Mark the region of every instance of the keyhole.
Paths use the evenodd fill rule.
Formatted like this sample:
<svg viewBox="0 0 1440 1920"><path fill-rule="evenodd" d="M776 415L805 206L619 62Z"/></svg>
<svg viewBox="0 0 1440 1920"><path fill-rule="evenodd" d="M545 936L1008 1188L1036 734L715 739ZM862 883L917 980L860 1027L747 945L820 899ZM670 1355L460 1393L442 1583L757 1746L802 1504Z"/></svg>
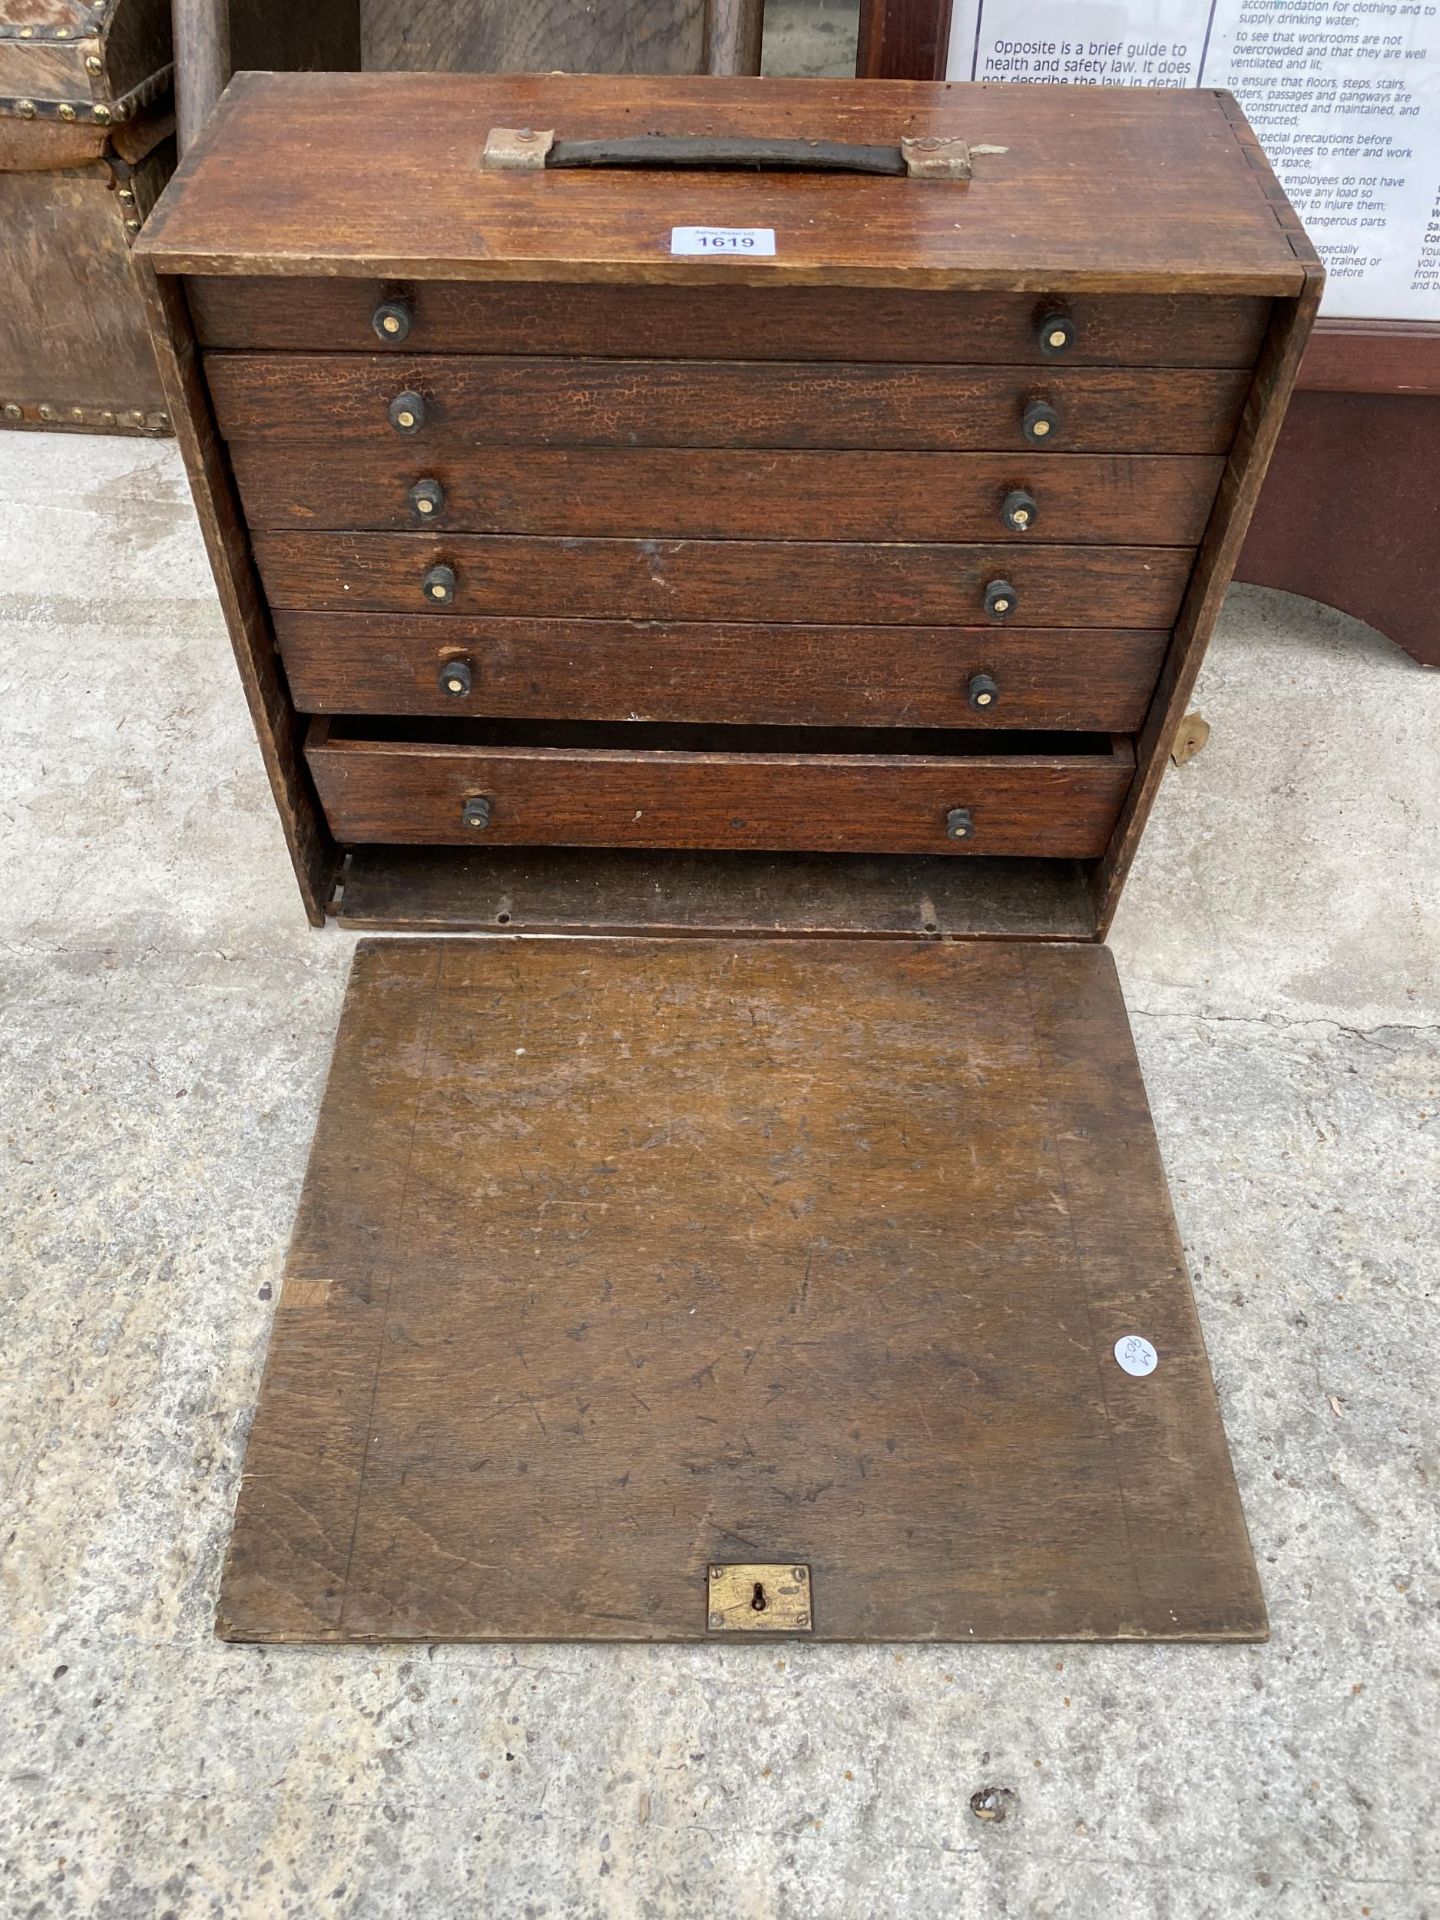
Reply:
<svg viewBox="0 0 1440 1920"><path fill-rule="evenodd" d="M766 1610L768 1605L763 1583L756 1581L754 1586L751 1604L752 1610L759 1612Z"/></svg>

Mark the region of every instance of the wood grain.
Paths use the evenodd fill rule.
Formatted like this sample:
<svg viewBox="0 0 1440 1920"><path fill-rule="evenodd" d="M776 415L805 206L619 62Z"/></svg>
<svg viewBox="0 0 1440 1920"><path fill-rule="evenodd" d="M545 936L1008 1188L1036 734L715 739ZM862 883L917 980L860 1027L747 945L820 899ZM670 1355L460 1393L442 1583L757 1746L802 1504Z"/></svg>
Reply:
<svg viewBox="0 0 1440 1920"><path fill-rule="evenodd" d="M412 714L810 725L1042 728L1132 732L1143 719L1169 639L1168 631L915 628L900 643L888 628L558 620L302 613L281 608L274 617L291 697L301 712ZM472 673L472 692L460 699L442 689L441 668L463 658ZM969 682L983 673L999 688L988 708L972 705Z"/></svg>
<svg viewBox="0 0 1440 1920"><path fill-rule="evenodd" d="M1313 597L1367 622L1425 666L1440 667L1440 636L1430 567L1440 515L1440 475L1430 454L1440 422L1440 395L1341 391L1300 391L1294 396L1236 568L1237 579Z"/></svg>
<svg viewBox="0 0 1440 1920"><path fill-rule="evenodd" d="M142 266L136 278L146 304L157 363L184 460L222 610L305 910L312 924L323 926L339 859L303 759L300 735L302 723L288 696L237 496L208 402L181 285Z"/></svg>
<svg viewBox="0 0 1440 1920"><path fill-rule="evenodd" d="M701 1640L707 1564L760 1557L810 1565L816 1639L1261 1639L1266 1621L1182 1255L1111 959L1096 948L948 941L417 941L359 945L282 1289L222 1586L218 1627L232 1640ZM1113 1361L1114 1341L1142 1327L1161 1355L1154 1375L1129 1379Z"/></svg>
<svg viewBox="0 0 1440 1920"><path fill-rule="evenodd" d="M1323 292L1326 273L1237 102L1227 94L1222 97L1237 141L1306 277L1304 291L1294 301L1277 301L1214 507L1176 623L1174 639L1161 672L1149 714L1137 740L1137 774L1119 818L1114 839L1095 875L1101 936L1111 923L1132 860L1167 767L1170 743L1188 707L1199 669L1236 565L1295 384L1297 374Z"/></svg>
<svg viewBox="0 0 1440 1920"><path fill-rule="evenodd" d="M365 67L379 71L428 70L455 72L541 72L557 69L595 73L687 74L704 70L706 0L629 0L599 7L570 0L529 0L521 7L508 0L482 0L459 8L450 0L364 0Z"/></svg>
<svg viewBox="0 0 1440 1920"><path fill-rule="evenodd" d="M380 281L197 277L188 282L197 335L209 348L373 353L378 343L371 319L381 300L403 296L413 317L402 353L545 354L739 360L758 359L1050 365L1039 347L1039 322L1060 307L1076 328L1066 365L1219 367L1252 365L1267 322L1265 299L1192 296L1077 296L1060 302L1032 294L917 292L814 287L715 285L698 301L691 290L661 286L411 283L400 287Z"/></svg>
<svg viewBox="0 0 1440 1920"><path fill-rule="evenodd" d="M140 243L161 268L177 273L382 278L613 280L709 285L751 281L1024 291L1294 295L1304 277L1213 93L1136 89L952 86L900 81L863 89L847 81L685 79L384 73L237 76ZM551 127L580 140L634 130L691 134L772 134L884 144L906 137L957 137L1005 151L981 155L969 184L796 175L496 173L475 165L489 126ZM777 232L775 258L737 263L670 255L670 231L675 225L768 226ZM258 177L284 182L283 193L256 193Z"/></svg>
<svg viewBox="0 0 1440 1920"><path fill-rule="evenodd" d="M1317 323L1304 352L1295 386L1299 392L1359 393L1380 395L1411 394L1440 398L1440 323L1429 321L1370 321L1323 319Z"/></svg>
<svg viewBox="0 0 1440 1920"><path fill-rule="evenodd" d="M264 533L255 535L255 555L274 606L323 611L418 612L428 605L421 581L437 562L451 566L458 580L451 610L434 618L491 613L505 616L743 621L762 608L771 623L984 624L986 585L1002 577L1013 587L1016 623L1055 627L1132 625L1146 630L1171 624L1192 567L1190 550L1166 548L837 544L820 541L563 540L480 535Z"/></svg>
<svg viewBox="0 0 1440 1920"><path fill-rule="evenodd" d="M474 447L440 439L418 451L403 445L375 446L358 458L315 441L233 440L229 449L249 521L258 529L414 531L417 527L484 533L702 538L825 538L838 541L995 541L1194 546L1204 530L1224 462L1221 457L1054 454L961 454L703 449ZM422 476L438 480L446 496L441 510L422 524L408 501L409 488ZM1036 505L1029 531L1014 533L1001 515L1011 490L1028 491Z"/></svg>
<svg viewBox="0 0 1440 1920"><path fill-rule="evenodd" d="M1073 861L996 857L970 862L935 857L542 848L431 848L361 845L351 848L337 917L348 929L402 928L418 932L546 934L915 939L923 938L1090 940L1095 937L1094 909L1084 864Z"/></svg>
<svg viewBox="0 0 1440 1920"><path fill-rule="evenodd" d="M588 736L625 745L499 744L524 737L517 723L451 723L435 738L394 737L406 725L419 734L423 721L370 722L312 721L305 752L332 829L344 842L655 847L1088 857L1102 853L1135 767L1128 743L1118 740L1084 750L1098 736L1040 734L1045 749L1028 752L999 736L927 735L912 747L901 732L875 733L867 751L845 751L848 743L789 742L769 728L768 750L672 750L660 730L636 726L601 730ZM482 834L461 819L466 800L479 794L491 800L490 818ZM958 807L972 810L973 830L964 840L947 835L948 815ZM564 740L556 730L535 730L535 741Z"/></svg>
<svg viewBox="0 0 1440 1920"><path fill-rule="evenodd" d="M1033 452L1021 431L1024 409L1032 400L1047 400L1059 418L1044 451L1224 454L1249 384L1249 370L1054 369L1036 370L833 363L574 360L511 358L210 354L205 367L222 432L232 440L319 440L335 455L362 458L369 447L424 449L444 439L481 445L878 448ZM426 406L425 425L414 434L399 437L386 416L391 400L402 391L418 391Z"/></svg>
<svg viewBox="0 0 1440 1920"><path fill-rule="evenodd" d="M943 79L947 70L952 20L952 0L860 0L856 71L859 77L877 79Z"/></svg>

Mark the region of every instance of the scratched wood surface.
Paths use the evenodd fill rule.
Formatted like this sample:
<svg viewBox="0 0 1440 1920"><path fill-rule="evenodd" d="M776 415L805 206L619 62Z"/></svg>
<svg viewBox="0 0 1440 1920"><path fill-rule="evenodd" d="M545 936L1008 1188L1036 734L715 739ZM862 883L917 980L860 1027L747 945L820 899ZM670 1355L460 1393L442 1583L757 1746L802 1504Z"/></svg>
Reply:
<svg viewBox="0 0 1440 1920"><path fill-rule="evenodd" d="M359 457L340 455L320 438L231 440L228 450L249 521L256 530L437 530L526 535L795 539L878 541L991 541L1190 546L1200 541L1225 462L1221 457L789 450L495 447L441 436L418 448L399 441L368 446ZM423 518L408 496L422 478L438 483L444 500ZM1034 502L1022 531L1003 518L1005 501L1020 490Z"/></svg>
<svg viewBox="0 0 1440 1920"><path fill-rule="evenodd" d="M987 589L1003 580L1014 619L1044 627L1169 627L1189 579L1194 555L1187 548L1106 546L1088 547L762 541L622 540L420 533L330 534L255 533L253 552L274 608L407 614L425 610L442 622L468 615L692 621L747 621L931 626L984 624ZM425 578L438 563L455 573L453 599L436 612Z"/></svg>
<svg viewBox="0 0 1440 1920"><path fill-rule="evenodd" d="M197 334L205 348L372 353L388 344L373 327L378 304L402 297L412 320L398 353L548 354L737 360L760 359L1051 365L1041 347L1041 321L1062 304L1034 294L930 292L716 285L698 302L691 290L661 286L429 283L193 277L186 282ZM1075 334L1065 360L1074 365L1241 367L1253 364L1268 318L1268 302L1255 298L1079 295L1062 302Z"/></svg>
<svg viewBox="0 0 1440 1920"><path fill-rule="evenodd" d="M721 285L737 281L1033 291L1290 296L1304 277L1214 92L842 81L368 73L237 75L139 243L163 271L201 275L656 282ZM480 165L488 129L553 127L562 138L602 138L632 131L825 139L892 146L905 136L959 138L982 148L968 183L811 174L626 171L494 172ZM723 261L670 255L670 229L678 225L773 228L773 258Z"/></svg>
<svg viewBox="0 0 1440 1920"><path fill-rule="evenodd" d="M992 857L977 863L936 857L666 850L391 846L375 843L351 849L336 917L352 931L492 932L683 937L948 938L1092 940L1096 915L1085 868L1079 861Z"/></svg>
<svg viewBox="0 0 1440 1920"><path fill-rule="evenodd" d="M306 612L277 608L274 616L291 698L303 712L869 727L882 726L1065 729L1128 733L1143 721L1169 637L1164 631L1120 629L906 628L903 647L890 630L877 627L519 619ZM470 693L456 696L450 670L458 659L470 670Z"/></svg>
<svg viewBox="0 0 1440 1920"><path fill-rule="evenodd" d="M733 849L1091 858L1101 854L1136 769L1129 741L1117 736L879 729L737 728L321 718L311 723L306 758L332 827L345 842ZM971 821L962 837L949 832L952 809L968 809ZM466 804L479 795L489 802L483 823L466 818Z"/></svg>
<svg viewBox="0 0 1440 1920"><path fill-rule="evenodd" d="M426 420L403 443L416 454L447 439L484 446L659 446L774 449L783 447L1033 451L1022 430L1027 406L1046 401L1055 414L1043 451L1215 455L1228 451L1251 378L1245 369L1008 368L831 362L646 360L431 356L227 353L206 355L206 374L222 431L229 440L320 441L338 458L363 459L369 448L393 449L399 437L388 419L389 404L403 391L421 394Z"/></svg>
<svg viewBox="0 0 1440 1920"><path fill-rule="evenodd" d="M218 1607L224 1636L258 1640L694 1640L706 1637L706 1567L718 1561L804 1562L812 1572L814 1637L840 1640L1257 1639L1266 1619L1147 1106L1110 958L1101 948L930 942L420 941L360 944L291 1248ZM1136 1332L1158 1349L1158 1369L1134 1379L1115 1364L1114 1342Z"/></svg>

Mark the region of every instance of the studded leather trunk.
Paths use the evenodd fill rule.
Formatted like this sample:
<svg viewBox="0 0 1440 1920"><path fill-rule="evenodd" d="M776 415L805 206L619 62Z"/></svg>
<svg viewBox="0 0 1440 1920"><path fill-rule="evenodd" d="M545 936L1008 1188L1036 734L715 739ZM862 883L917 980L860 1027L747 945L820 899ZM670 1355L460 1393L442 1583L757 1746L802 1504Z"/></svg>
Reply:
<svg viewBox="0 0 1440 1920"><path fill-rule="evenodd" d="M175 164L170 0L0 0L0 284L0 427L153 434L171 431L130 248ZM231 55L247 64L278 67L358 65L357 0L322 0L297 19L253 0L230 10Z"/></svg>

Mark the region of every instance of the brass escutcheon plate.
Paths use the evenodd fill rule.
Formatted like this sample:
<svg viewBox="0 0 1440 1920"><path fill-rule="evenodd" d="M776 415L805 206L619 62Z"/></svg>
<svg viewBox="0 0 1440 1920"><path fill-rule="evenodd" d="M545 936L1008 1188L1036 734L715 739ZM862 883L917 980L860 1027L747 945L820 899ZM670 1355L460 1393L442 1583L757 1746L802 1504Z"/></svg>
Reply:
<svg viewBox="0 0 1440 1920"><path fill-rule="evenodd" d="M712 1632L810 1632L814 1626L809 1566L797 1563L710 1564L707 1587L707 1629Z"/></svg>

